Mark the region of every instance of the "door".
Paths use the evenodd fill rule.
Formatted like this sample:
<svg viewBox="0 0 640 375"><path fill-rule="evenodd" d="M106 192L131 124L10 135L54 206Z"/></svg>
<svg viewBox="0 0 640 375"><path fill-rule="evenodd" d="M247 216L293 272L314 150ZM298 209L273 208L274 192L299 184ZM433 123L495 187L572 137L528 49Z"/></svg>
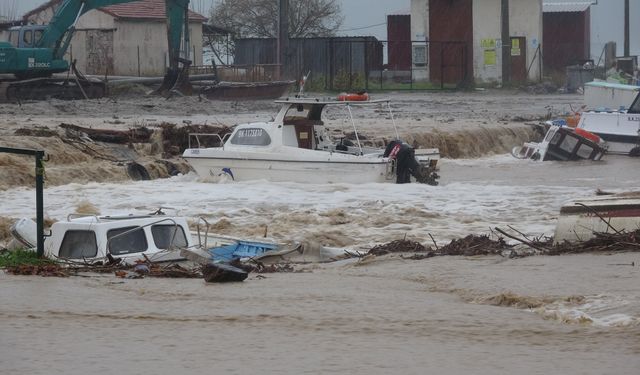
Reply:
<svg viewBox="0 0 640 375"><path fill-rule="evenodd" d="M431 81L458 85L466 81L470 81L473 76L473 5L472 0L429 0L429 68Z"/></svg>
<svg viewBox="0 0 640 375"><path fill-rule="evenodd" d="M313 149L313 125L301 124L296 124L295 127L296 135L298 142L298 147L305 149Z"/></svg>
<svg viewBox="0 0 640 375"><path fill-rule="evenodd" d="M515 83L519 83L526 82L527 78L526 39L525 37L511 37L511 50L510 48L511 64L510 66L511 70L511 74L510 81Z"/></svg>
<svg viewBox="0 0 640 375"><path fill-rule="evenodd" d="M94 30L86 30L86 50L87 56L85 74L101 75L112 74L114 73L114 59L113 55L114 45L114 30L105 30L98 29Z"/></svg>

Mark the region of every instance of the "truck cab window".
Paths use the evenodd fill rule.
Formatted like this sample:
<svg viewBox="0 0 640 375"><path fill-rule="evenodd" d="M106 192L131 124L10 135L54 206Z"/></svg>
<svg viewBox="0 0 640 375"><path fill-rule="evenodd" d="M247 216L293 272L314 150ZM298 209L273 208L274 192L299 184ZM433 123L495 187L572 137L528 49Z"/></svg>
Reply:
<svg viewBox="0 0 640 375"><path fill-rule="evenodd" d="M26 48L27 47L31 47L32 45L33 39L33 35L32 30L25 30L23 34L23 42Z"/></svg>
<svg viewBox="0 0 640 375"><path fill-rule="evenodd" d="M19 37L19 31L15 30L16 31L10 31L9 36L9 43L14 47L18 47Z"/></svg>

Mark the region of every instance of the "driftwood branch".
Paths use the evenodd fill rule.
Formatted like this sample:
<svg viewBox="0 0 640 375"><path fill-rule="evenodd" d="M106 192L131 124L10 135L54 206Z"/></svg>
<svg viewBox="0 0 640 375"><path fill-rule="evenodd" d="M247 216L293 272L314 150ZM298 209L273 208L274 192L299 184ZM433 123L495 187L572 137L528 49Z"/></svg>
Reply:
<svg viewBox="0 0 640 375"><path fill-rule="evenodd" d="M530 241L516 237L508 233L497 227L496 226L495 230L505 236L512 239L522 243L530 247L540 251L546 252L549 250L545 248L537 245Z"/></svg>

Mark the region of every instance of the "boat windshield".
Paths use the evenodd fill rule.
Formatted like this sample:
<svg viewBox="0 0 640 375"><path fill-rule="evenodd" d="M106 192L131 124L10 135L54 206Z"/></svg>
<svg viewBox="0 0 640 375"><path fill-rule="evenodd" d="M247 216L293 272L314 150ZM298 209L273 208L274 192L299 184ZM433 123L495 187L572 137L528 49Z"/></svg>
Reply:
<svg viewBox="0 0 640 375"><path fill-rule="evenodd" d="M640 114L640 94L639 92L633 103L629 109L627 113L636 114Z"/></svg>
<svg viewBox="0 0 640 375"><path fill-rule="evenodd" d="M292 104L288 109L285 115L283 120L285 124L293 122L296 122L296 120L302 120L321 121L321 114L324 106L319 104Z"/></svg>
<svg viewBox="0 0 640 375"><path fill-rule="evenodd" d="M148 245L144 230L140 227L127 227L123 228L118 228L107 231L107 237L109 241L108 249L111 254L118 255L142 252L148 250Z"/></svg>
<svg viewBox="0 0 640 375"><path fill-rule="evenodd" d="M184 248L188 246L184 230L180 225L164 224L162 225L152 225L151 230L154 242L157 248L161 249L180 248Z"/></svg>
<svg viewBox="0 0 640 375"><path fill-rule="evenodd" d="M95 232L87 230L70 230L65 233L58 255L62 258L74 259L91 258L95 257L97 254L97 245Z"/></svg>

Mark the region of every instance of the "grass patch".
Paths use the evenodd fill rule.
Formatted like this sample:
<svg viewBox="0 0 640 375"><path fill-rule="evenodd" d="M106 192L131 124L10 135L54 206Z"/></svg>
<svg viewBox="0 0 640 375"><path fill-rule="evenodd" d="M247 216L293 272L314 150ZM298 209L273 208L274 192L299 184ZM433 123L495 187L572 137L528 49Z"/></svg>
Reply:
<svg viewBox="0 0 640 375"><path fill-rule="evenodd" d="M36 252L31 250L17 250L13 251L6 251L0 254L0 268L15 267L26 265L33 265L37 266L51 264L55 264L56 262L50 259L46 258L39 258Z"/></svg>

